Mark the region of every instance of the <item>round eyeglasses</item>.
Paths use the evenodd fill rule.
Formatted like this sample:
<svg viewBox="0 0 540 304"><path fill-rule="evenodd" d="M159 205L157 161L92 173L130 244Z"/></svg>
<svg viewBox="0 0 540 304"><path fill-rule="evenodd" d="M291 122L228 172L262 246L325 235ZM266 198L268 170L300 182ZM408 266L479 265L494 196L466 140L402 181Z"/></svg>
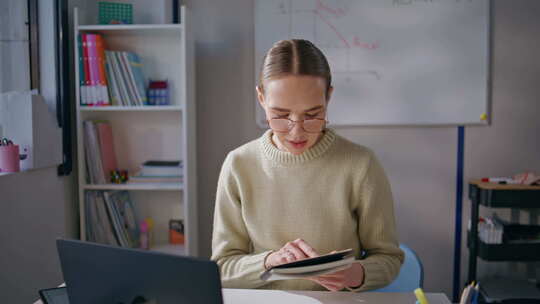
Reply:
<svg viewBox="0 0 540 304"><path fill-rule="evenodd" d="M295 124L300 123L304 131L310 133L318 133L322 131L328 121L324 119L320 118L304 119L305 120L294 121L290 119L286 118L273 118L267 121L271 129L276 132L282 133L286 133L290 132L293 128Z"/></svg>

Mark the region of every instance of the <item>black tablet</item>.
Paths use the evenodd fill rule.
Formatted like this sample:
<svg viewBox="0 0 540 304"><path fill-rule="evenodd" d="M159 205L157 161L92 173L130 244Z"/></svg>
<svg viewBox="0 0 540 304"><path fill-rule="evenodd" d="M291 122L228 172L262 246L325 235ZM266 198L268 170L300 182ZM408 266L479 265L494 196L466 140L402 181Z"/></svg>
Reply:
<svg viewBox="0 0 540 304"><path fill-rule="evenodd" d="M43 304L69 304L67 289L66 287L60 287L56 288L52 288L39 290L39 294Z"/></svg>
<svg viewBox="0 0 540 304"><path fill-rule="evenodd" d="M352 249L347 249L327 254L316 257L300 260L272 267L278 269L287 268L300 267L312 265L322 264L331 262L344 259L353 253Z"/></svg>

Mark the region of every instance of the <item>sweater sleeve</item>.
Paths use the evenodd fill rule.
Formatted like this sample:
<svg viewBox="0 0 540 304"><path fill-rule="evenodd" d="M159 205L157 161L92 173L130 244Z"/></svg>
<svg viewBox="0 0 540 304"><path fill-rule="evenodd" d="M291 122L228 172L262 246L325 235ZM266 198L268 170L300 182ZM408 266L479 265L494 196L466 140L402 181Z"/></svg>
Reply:
<svg viewBox="0 0 540 304"><path fill-rule="evenodd" d="M371 290L383 287L391 283L399 273L400 268L404 258L404 255L398 244L394 214L393 199L389 183L383 169L374 155L370 152L371 156L367 171L362 180L356 196L359 205L356 208L358 220L358 230L359 240L366 257L355 262L362 264L364 271L364 284L357 288L350 290L355 291Z"/></svg>
<svg viewBox="0 0 540 304"><path fill-rule="evenodd" d="M229 154L223 164L219 178L216 197L212 243L212 260L216 261L220 269L222 284L224 288L256 288L265 284L259 277L264 270L264 260L271 251L256 253L252 253L252 246L250 238L242 216L242 206L237 181L233 173L232 166L232 155Z"/></svg>

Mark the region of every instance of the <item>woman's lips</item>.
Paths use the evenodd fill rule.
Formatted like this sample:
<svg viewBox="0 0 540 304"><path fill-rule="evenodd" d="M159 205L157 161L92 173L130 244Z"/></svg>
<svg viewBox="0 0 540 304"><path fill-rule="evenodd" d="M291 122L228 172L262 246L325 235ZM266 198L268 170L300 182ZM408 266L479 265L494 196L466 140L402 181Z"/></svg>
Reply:
<svg viewBox="0 0 540 304"><path fill-rule="evenodd" d="M294 148L299 149L303 148L307 143L307 140L303 140L305 141L289 141L289 142Z"/></svg>

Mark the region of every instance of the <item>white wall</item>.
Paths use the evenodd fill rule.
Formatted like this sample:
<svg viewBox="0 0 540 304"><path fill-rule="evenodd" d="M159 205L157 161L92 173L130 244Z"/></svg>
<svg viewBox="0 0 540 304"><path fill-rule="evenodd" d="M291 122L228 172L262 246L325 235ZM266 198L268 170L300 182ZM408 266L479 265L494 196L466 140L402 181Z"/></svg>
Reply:
<svg viewBox="0 0 540 304"><path fill-rule="evenodd" d="M32 303L38 296L38 289L55 286L63 281L55 244L55 239L59 237L76 237L78 224L77 209L74 192L74 175L63 177L57 177L57 166L0 176L0 291L2 303ZM55 90L52 86L50 77L54 77L54 71L48 70L42 70L41 78L48 77L42 81L47 102L51 109L56 106ZM41 13L50 13L48 5L54 0L40 0ZM42 56L51 56L50 44L44 44L40 47ZM44 26L52 24L52 20L40 16L40 25ZM49 65L42 65L41 68L51 68L50 57L46 59ZM53 33L46 31L47 36Z"/></svg>
<svg viewBox="0 0 540 304"><path fill-rule="evenodd" d="M201 252L209 256L214 202L218 174L223 160L228 151L262 134L254 122L255 103L253 65L253 0L216 1L208 0L186 1L192 10L196 40L197 72L197 116L200 217ZM418 252L425 266L425 286L428 291L444 291L451 297L452 288L457 147L457 127L393 128L339 128L338 133L356 142L370 147L375 150L389 176L394 191L399 238ZM528 169L540 171L538 132L540 128L540 106L537 100L540 96L538 59L540 22L537 17L540 10L540 2L532 0L505 1L497 0L493 2L494 13L493 24L494 34L492 75L493 79L492 101L493 123L489 127L466 127L465 160L465 179L493 175L507 175ZM463 222L468 220L469 203L465 186ZM466 274L466 250L463 250L462 275Z"/></svg>

